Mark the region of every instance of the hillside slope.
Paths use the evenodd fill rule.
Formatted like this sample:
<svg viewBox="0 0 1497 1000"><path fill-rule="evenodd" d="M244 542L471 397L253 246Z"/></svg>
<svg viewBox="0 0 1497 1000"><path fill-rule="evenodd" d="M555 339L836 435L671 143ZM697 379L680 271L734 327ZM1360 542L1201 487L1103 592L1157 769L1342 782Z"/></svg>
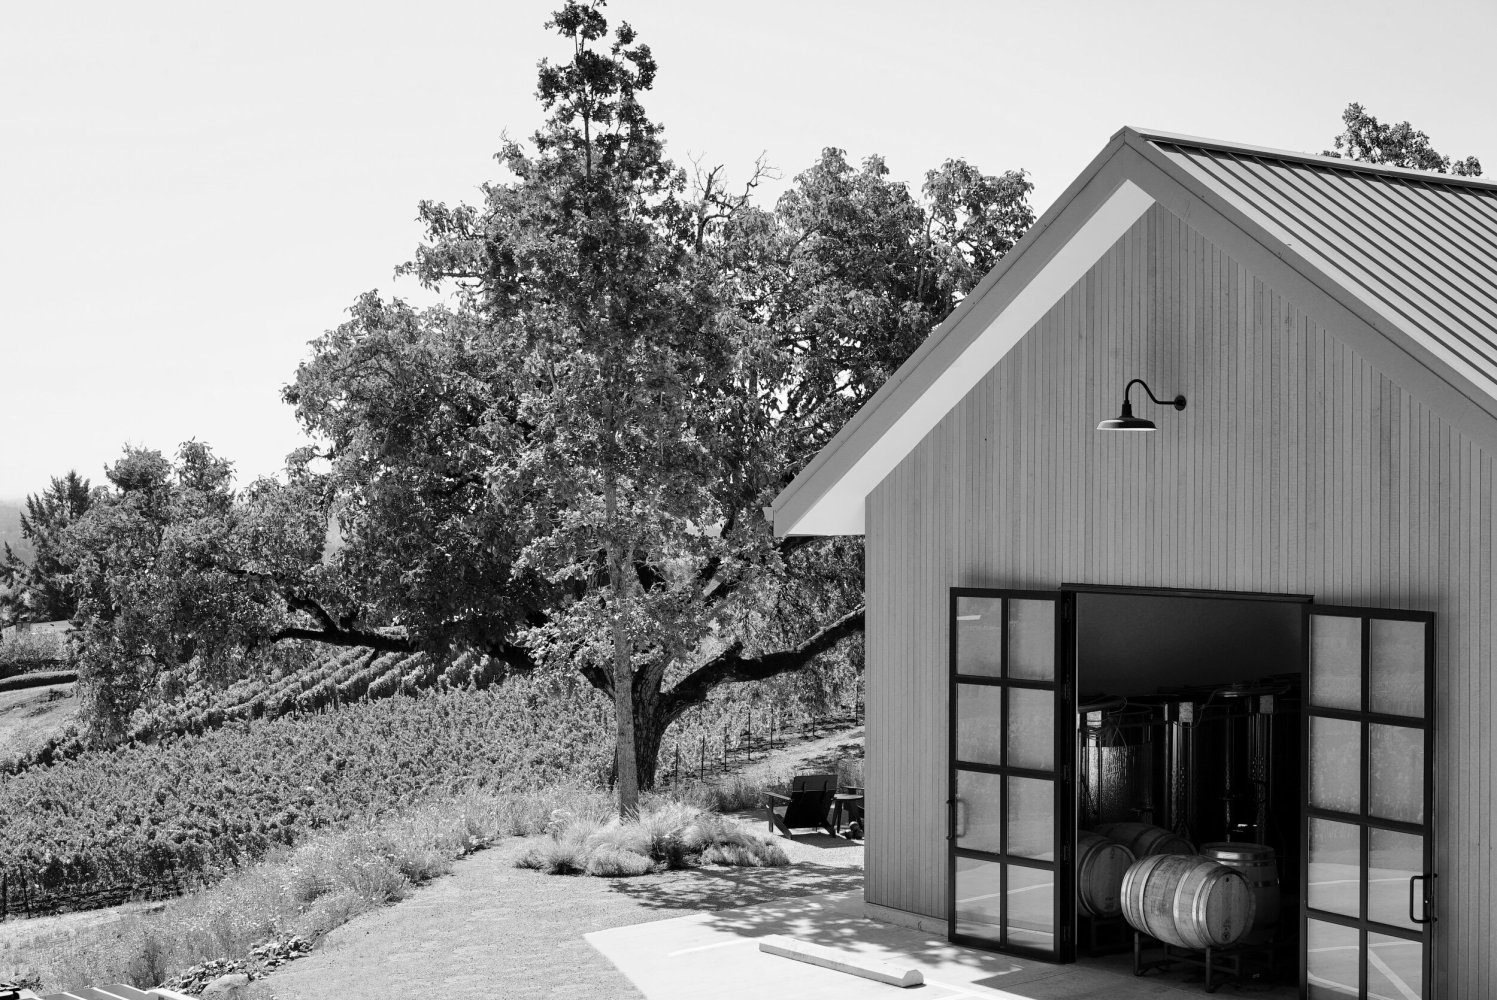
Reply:
<svg viewBox="0 0 1497 1000"><path fill-rule="evenodd" d="M0 692L0 760L22 756L32 749L61 735L76 715L78 701L74 695L75 685L70 683L36 688Z"/></svg>

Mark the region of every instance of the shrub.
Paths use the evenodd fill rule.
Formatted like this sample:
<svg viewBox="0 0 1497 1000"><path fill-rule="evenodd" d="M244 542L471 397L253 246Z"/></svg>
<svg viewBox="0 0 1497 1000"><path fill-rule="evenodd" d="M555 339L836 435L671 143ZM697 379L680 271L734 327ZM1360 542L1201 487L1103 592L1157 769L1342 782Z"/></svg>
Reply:
<svg viewBox="0 0 1497 1000"><path fill-rule="evenodd" d="M147 930L138 937L138 943L129 961L128 978L133 985L151 987L161 984L170 973L168 948L154 932Z"/></svg>
<svg viewBox="0 0 1497 1000"><path fill-rule="evenodd" d="M650 867L668 870L703 864L743 866L782 866L789 863L782 849L765 836L746 830L734 821L685 802L658 799L648 803L636 818L626 821L560 815L552 821L545 836L526 848L517 859L515 865L556 874L639 875Z"/></svg>
<svg viewBox="0 0 1497 1000"><path fill-rule="evenodd" d="M683 832L682 841L688 852L699 854L710 845L730 839L737 831L737 827L721 815L705 812L699 814Z"/></svg>
<svg viewBox="0 0 1497 1000"><path fill-rule="evenodd" d="M525 850L516 860L515 866L542 871L547 874L570 875L586 872L589 850L584 842L566 841L547 836Z"/></svg>
<svg viewBox="0 0 1497 1000"><path fill-rule="evenodd" d="M642 811L633 825L639 830L646 842L648 856L670 869L685 867L687 852L681 836L701 811L694 807L680 802L669 802L653 808Z"/></svg>
<svg viewBox="0 0 1497 1000"><path fill-rule="evenodd" d="M631 851L621 850L606 844L600 844L594 847L586 865L586 874L603 877L634 877L654 871L655 865L650 858Z"/></svg>
<svg viewBox="0 0 1497 1000"><path fill-rule="evenodd" d="M765 841L728 841L710 845L701 853L701 863L741 867L782 867L788 865L789 861L782 848L774 842Z"/></svg>
<svg viewBox="0 0 1497 1000"><path fill-rule="evenodd" d="M654 857L650 835L637 823L624 823L614 820L594 834L591 840L592 845L598 848L606 848L629 852L647 857Z"/></svg>

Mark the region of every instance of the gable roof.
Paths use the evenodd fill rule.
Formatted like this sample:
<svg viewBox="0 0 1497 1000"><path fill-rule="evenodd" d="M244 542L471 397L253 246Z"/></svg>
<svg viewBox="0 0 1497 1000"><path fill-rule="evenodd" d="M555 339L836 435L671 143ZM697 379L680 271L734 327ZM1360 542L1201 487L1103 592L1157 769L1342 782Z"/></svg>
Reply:
<svg viewBox="0 0 1497 1000"><path fill-rule="evenodd" d="M1161 204L1291 298L1392 378L1424 397L1442 416L1478 439L1497 447L1497 183L1127 128L1121 130L1017 245L777 498L768 510L777 534L861 534L866 496L1115 242L1156 202Z"/></svg>

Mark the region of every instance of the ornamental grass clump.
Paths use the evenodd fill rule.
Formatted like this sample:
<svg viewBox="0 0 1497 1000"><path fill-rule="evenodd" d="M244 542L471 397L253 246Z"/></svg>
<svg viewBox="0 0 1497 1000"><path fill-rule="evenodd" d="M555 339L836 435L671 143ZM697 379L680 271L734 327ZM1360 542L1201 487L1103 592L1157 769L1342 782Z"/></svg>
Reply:
<svg viewBox="0 0 1497 1000"><path fill-rule="evenodd" d="M742 867L782 867L789 864L789 860L780 845L760 834L749 831L717 815L705 813L687 834L688 843L702 845L696 850L700 864Z"/></svg>
<svg viewBox="0 0 1497 1000"><path fill-rule="evenodd" d="M654 870L656 865L650 858L634 852L615 848L606 844L599 844L593 850L587 862L585 871L589 875L604 877L633 877L646 874Z"/></svg>
<svg viewBox="0 0 1497 1000"><path fill-rule="evenodd" d="M516 866L557 874L585 874L609 877L629 877L705 864L774 867L788 865L788 858L776 844L717 814L686 803L669 801L647 807L629 821L613 818L603 822L595 816L563 816L548 825L546 833L517 857Z"/></svg>
<svg viewBox="0 0 1497 1000"><path fill-rule="evenodd" d="M593 837L605 828L603 821L592 815L573 816L563 810L555 810L543 838L526 849L515 862L518 867L534 869L550 874L578 874L585 871L594 845Z"/></svg>

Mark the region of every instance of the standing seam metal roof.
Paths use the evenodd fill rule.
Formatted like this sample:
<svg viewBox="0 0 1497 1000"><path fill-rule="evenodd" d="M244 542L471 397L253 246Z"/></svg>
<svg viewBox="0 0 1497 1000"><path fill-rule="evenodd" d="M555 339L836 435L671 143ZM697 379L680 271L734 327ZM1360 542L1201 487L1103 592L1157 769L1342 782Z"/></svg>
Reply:
<svg viewBox="0 0 1497 1000"><path fill-rule="evenodd" d="M1497 186L1461 178L1399 170L1378 170L1331 159L1222 148L1145 135L1165 157L1319 268L1418 343L1469 377L1480 389L1497 399Z"/></svg>

